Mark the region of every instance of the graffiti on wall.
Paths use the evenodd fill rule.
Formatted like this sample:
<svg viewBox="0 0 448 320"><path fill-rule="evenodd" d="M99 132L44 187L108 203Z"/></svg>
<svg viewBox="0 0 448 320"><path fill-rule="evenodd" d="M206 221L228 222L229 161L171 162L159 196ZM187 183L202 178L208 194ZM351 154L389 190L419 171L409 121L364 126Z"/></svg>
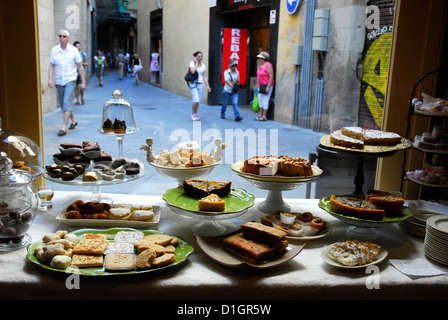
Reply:
<svg viewBox="0 0 448 320"><path fill-rule="evenodd" d="M391 43L392 37L392 33L384 33L375 39L366 52L362 68L362 98L372 117L376 128L380 128L382 127L384 99L386 93L389 65Z"/></svg>

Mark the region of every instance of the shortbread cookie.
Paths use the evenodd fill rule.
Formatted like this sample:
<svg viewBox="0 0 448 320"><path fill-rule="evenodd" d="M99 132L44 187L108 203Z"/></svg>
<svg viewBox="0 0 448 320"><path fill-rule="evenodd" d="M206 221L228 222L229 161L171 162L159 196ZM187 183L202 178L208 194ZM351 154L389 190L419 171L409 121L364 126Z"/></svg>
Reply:
<svg viewBox="0 0 448 320"><path fill-rule="evenodd" d="M101 254L73 254L71 264L73 266L80 267L78 268L87 267L98 267L103 265L103 255Z"/></svg>
<svg viewBox="0 0 448 320"><path fill-rule="evenodd" d="M116 242L112 243L109 243L105 251L104 252L105 255L112 254L117 254L122 253L120 254L130 253L134 253L134 247L133 243L129 242Z"/></svg>
<svg viewBox="0 0 448 320"><path fill-rule="evenodd" d="M170 253L166 253L158 257L152 262L152 266L157 268L158 267L162 267L170 264L176 261L176 257L175 254Z"/></svg>
<svg viewBox="0 0 448 320"><path fill-rule="evenodd" d="M108 244L107 238L105 234L85 234L81 240L73 249L73 253L92 254L102 254L106 248Z"/></svg>
<svg viewBox="0 0 448 320"><path fill-rule="evenodd" d="M136 265L136 259L134 254L132 253L125 253L123 254L119 253L115 253L113 254L109 254L105 256L104 261L104 266L106 270L115 271L125 271L134 269Z"/></svg>
<svg viewBox="0 0 448 320"><path fill-rule="evenodd" d="M165 254L167 251L166 247L156 244L151 243L151 244L139 246L138 245L137 250L138 252L142 252L148 249L150 249L158 256Z"/></svg>
<svg viewBox="0 0 448 320"><path fill-rule="evenodd" d="M150 235L146 236L142 239L134 243L135 247L144 246L142 245L156 244L164 246L167 245L171 244L172 239L173 237L168 235L160 234L152 234L154 235Z"/></svg>
<svg viewBox="0 0 448 320"><path fill-rule="evenodd" d="M116 243L120 242L126 242L135 243L135 242L140 240L143 239L144 235L142 232L130 231L121 231L117 232L114 238L114 242Z"/></svg>
<svg viewBox="0 0 448 320"><path fill-rule="evenodd" d="M156 255L154 251L150 249L145 250L139 254L136 260L136 267L138 270L142 270L149 269L156 258Z"/></svg>

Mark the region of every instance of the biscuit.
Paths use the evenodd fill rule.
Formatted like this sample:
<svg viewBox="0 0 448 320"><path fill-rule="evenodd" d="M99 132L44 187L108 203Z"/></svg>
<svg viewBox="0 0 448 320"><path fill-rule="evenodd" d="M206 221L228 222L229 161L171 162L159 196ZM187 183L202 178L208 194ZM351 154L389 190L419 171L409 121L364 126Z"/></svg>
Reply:
<svg viewBox="0 0 448 320"><path fill-rule="evenodd" d="M139 270L149 269L156 258L156 255L154 251L150 249L147 249L145 250L139 254L136 260L136 268Z"/></svg>
<svg viewBox="0 0 448 320"><path fill-rule="evenodd" d="M71 264L72 258L66 255L56 255L51 259L50 266L53 268L60 269L64 269L68 267Z"/></svg>
<svg viewBox="0 0 448 320"><path fill-rule="evenodd" d="M103 265L103 255L101 254L73 254L72 259L71 265L74 266L81 267L79 268L86 267L98 267Z"/></svg>
<svg viewBox="0 0 448 320"><path fill-rule="evenodd" d="M152 266L157 268L158 267L162 267L170 264L176 261L176 257L175 254L170 253L166 253L158 257L152 262Z"/></svg>
<svg viewBox="0 0 448 320"><path fill-rule="evenodd" d="M104 266L106 270L115 271L125 271L134 269L136 265L136 259L134 254L132 253L125 253L123 254L119 253L115 253L113 254L109 254L105 256L104 261Z"/></svg>
<svg viewBox="0 0 448 320"><path fill-rule="evenodd" d="M106 248L108 244L107 238L105 234L85 234L81 240L73 249L73 253L92 254L102 254Z"/></svg>
<svg viewBox="0 0 448 320"><path fill-rule="evenodd" d="M122 253L120 254L130 253L134 253L134 248L133 243L129 242L116 242L112 243L109 243L105 251L104 252L105 255L110 254L117 254Z"/></svg>
<svg viewBox="0 0 448 320"><path fill-rule="evenodd" d="M138 247L143 245L156 244L164 246L167 245L171 244L171 240L172 242L174 237L162 234L152 234L154 235L150 235L146 236L142 239L134 243L135 247Z"/></svg>
<svg viewBox="0 0 448 320"><path fill-rule="evenodd" d="M151 210L137 210L133 211L132 217L134 220L141 221L148 221L153 220L154 216L154 212Z"/></svg>
<svg viewBox="0 0 448 320"><path fill-rule="evenodd" d="M122 220L126 220L130 218L132 214L132 212L129 208L119 207L117 208L111 208L109 212L112 219Z"/></svg>
<svg viewBox="0 0 448 320"><path fill-rule="evenodd" d="M165 247L157 244L147 244L149 245L145 245L139 246L137 248L138 252L142 252L146 250L146 249L150 249L158 256L165 254L167 250L166 249Z"/></svg>
<svg viewBox="0 0 448 320"><path fill-rule="evenodd" d="M126 242L135 243L135 242L140 240L143 239L144 236L142 232L128 231L121 231L117 232L114 238L114 242L116 243L121 242Z"/></svg>

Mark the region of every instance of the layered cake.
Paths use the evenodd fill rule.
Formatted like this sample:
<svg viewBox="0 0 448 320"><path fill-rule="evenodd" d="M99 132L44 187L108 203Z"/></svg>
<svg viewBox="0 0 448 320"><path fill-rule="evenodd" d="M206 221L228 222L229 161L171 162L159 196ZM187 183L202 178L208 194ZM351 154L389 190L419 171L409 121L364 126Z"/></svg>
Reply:
<svg viewBox="0 0 448 320"><path fill-rule="evenodd" d="M277 156L268 155L270 156L253 156L245 160L242 168L242 172L250 173L258 175L267 176L272 176L276 174L278 170L278 164L279 160Z"/></svg>
<svg viewBox="0 0 448 320"><path fill-rule="evenodd" d="M214 194L220 197L225 197L229 195L231 191L231 182L225 181L212 181L200 179L193 179L191 180L187 180L183 182L183 187L186 194L195 198L199 198L200 199L209 196L210 194Z"/></svg>
<svg viewBox="0 0 448 320"><path fill-rule="evenodd" d="M242 172L265 176L270 176L279 175L291 177L294 176L310 176L314 174L309 160L298 157L268 155L270 156L253 156L245 160L241 169Z"/></svg>

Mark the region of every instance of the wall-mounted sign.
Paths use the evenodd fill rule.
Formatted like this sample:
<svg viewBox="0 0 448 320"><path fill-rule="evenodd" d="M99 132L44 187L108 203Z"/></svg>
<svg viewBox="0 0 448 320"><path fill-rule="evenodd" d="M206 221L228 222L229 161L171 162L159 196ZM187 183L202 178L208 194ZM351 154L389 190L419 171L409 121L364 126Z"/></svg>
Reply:
<svg viewBox="0 0 448 320"><path fill-rule="evenodd" d="M238 60L238 66L237 68L240 74L240 84L245 85L247 81L247 77L246 73L247 67L247 52L248 30L246 29L225 28L223 34L223 41L222 64L222 76L221 81L224 85L225 82L224 77L224 71L228 69L230 59L231 60Z"/></svg>
<svg viewBox="0 0 448 320"><path fill-rule="evenodd" d="M265 6L269 6L270 4L270 0L222 0L222 12L241 11L239 10L251 9L257 7Z"/></svg>
<svg viewBox="0 0 448 320"><path fill-rule="evenodd" d="M286 0L287 12L290 14L294 14L300 5L301 4L301 0Z"/></svg>

